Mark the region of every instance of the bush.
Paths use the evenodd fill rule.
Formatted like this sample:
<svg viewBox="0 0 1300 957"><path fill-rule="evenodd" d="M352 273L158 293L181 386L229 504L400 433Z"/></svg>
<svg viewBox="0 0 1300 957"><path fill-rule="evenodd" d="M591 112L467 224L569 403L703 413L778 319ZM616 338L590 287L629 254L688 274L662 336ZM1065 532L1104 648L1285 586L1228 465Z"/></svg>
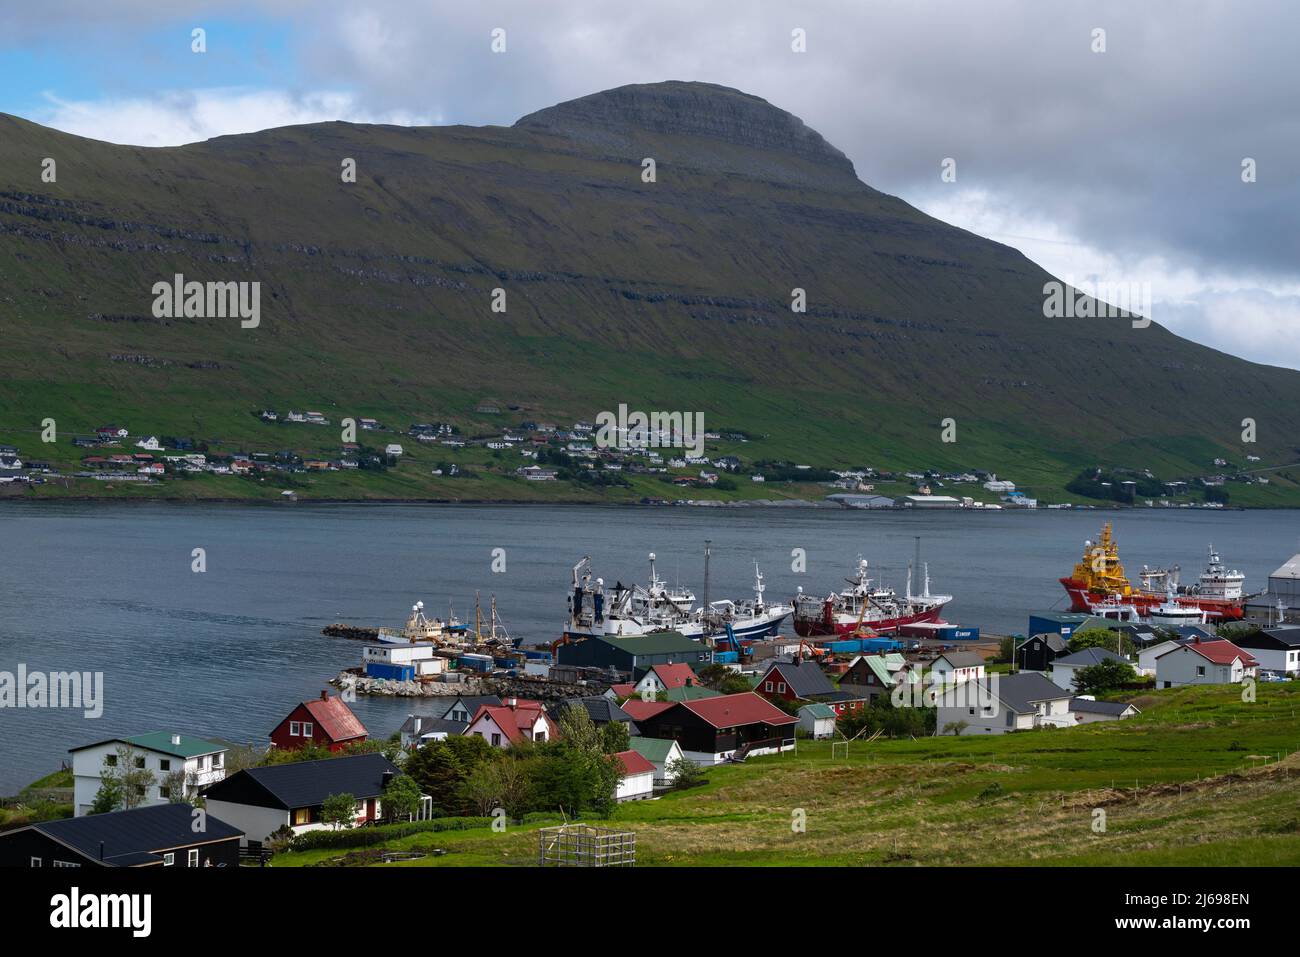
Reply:
<svg viewBox="0 0 1300 957"><path fill-rule="evenodd" d="M368 846L387 842L414 834L434 832L456 831L490 827L493 819L486 817L453 817L331 831L325 830L311 831L294 837L287 842L288 850L301 851Z"/></svg>

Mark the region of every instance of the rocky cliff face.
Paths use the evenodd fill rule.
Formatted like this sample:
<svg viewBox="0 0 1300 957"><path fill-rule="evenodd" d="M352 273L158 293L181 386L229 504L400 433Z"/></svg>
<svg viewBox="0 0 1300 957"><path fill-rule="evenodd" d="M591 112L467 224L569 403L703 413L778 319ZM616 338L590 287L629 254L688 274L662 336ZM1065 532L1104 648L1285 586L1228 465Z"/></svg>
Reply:
<svg viewBox="0 0 1300 957"><path fill-rule="evenodd" d="M844 187L857 181L851 160L798 118L760 98L731 88L705 83L672 81L663 83L630 85L582 97L524 116L514 124L516 129L557 135L608 155L638 161L644 157L666 155L642 150L663 150L666 137L696 137L691 150L667 151L679 163L702 169L713 169L805 183L822 178L823 184ZM799 159L799 164L784 163L782 159Z"/></svg>

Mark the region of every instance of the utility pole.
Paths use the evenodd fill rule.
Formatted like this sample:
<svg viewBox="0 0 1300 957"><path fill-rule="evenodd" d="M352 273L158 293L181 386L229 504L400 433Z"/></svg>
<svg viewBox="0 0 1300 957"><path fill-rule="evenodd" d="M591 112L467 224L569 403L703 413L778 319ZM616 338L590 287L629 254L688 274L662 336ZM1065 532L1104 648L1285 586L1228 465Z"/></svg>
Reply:
<svg viewBox="0 0 1300 957"><path fill-rule="evenodd" d="M702 608L703 617L707 618L710 607L709 601L710 595L710 552L711 540L705 540L705 555L704 576Z"/></svg>

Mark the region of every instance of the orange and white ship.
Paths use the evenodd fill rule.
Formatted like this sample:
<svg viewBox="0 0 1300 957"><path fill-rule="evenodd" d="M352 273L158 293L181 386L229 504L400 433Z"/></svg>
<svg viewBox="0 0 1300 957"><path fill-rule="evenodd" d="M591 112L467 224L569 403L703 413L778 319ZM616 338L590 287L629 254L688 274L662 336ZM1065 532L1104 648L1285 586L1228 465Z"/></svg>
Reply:
<svg viewBox="0 0 1300 957"><path fill-rule="evenodd" d="M1144 587L1134 587L1130 582L1118 557L1118 548L1109 522L1104 525L1098 542L1086 541L1082 560L1075 566L1071 576L1059 580L1071 598L1071 611L1097 613L1105 609L1122 608L1134 610L1139 616L1169 621L1177 608L1187 609L1189 619L1202 613L1209 622L1243 619L1246 597L1243 588L1244 576L1241 572L1227 569L1213 545L1209 545L1207 568L1196 585L1180 588L1175 585L1176 571L1144 569L1141 576ZM1151 586L1157 583L1166 586L1158 590Z"/></svg>

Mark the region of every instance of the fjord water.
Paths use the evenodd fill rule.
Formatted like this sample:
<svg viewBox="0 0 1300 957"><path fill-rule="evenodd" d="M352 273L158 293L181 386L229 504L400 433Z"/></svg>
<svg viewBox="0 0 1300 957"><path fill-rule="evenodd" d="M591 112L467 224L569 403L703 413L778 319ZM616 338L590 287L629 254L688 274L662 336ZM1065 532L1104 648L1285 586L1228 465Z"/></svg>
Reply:
<svg viewBox="0 0 1300 957"><path fill-rule="evenodd" d="M512 634L529 642L547 642L560 634L571 566L586 554L607 584L645 582L648 551L657 552L660 577L689 586L702 599L704 540L712 540L711 598L749 597L755 559L765 573L769 600L787 600L798 586L819 595L841 586L861 553L885 582L900 590L919 534L935 592L955 595L945 617L990 632L1024 632L1029 612L1066 607L1058 578L1068 573L1103 521L1114 520L1122 557L1131 576L1143 565L1182 564L1184 582L1201 573L1208 542L1259 591L1269 572L1300 549L1300 513L1179 510L943 512L847 511L835 509L486 506L63 504L7 503L0 507L0 670L104 672L104 715L87 720L80 710L0 709L0 795L58 768L70 746L158 729L260 744L295 702L317 695L341 668L360 663L361 643L320 635L329 622L400 626L412 601L424 600L427 612L445 617L449 602L461 620L472 620L475 590L497 597L499 612ZM388 736L423 701L360 697L354 708L373 736ZM791 551L806 550L807 572L793 574ZM195 548L205 549L206 572L192 572ZM493 573L493 549L504 549L505 572Z"/></svg>

